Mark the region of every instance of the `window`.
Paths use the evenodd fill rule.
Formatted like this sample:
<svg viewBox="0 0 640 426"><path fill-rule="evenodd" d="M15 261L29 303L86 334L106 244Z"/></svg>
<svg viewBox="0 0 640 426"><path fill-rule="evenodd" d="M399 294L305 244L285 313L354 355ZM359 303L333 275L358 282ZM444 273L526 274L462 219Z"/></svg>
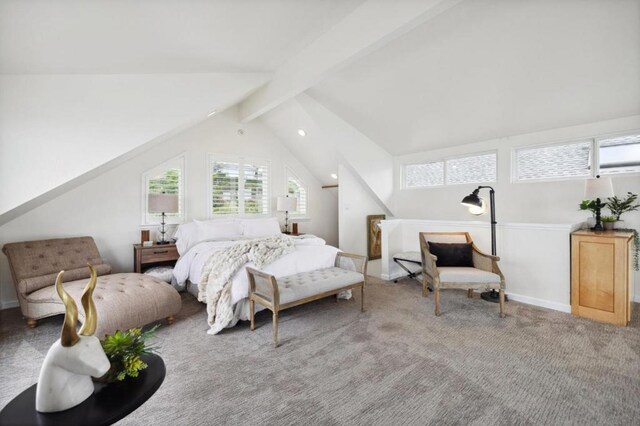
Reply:
<svg viewBox="0 0 640 426"><path fill-rule="evenodd" d="M301 218L307 216L307 206L308 202L307 193L308 195L307 189L303 182L289 169L286 169L287 181L287 193L288 195L297 199L297 208L295 212L290 212L290 216Z"/></svg>
<svg viewBox="0 0 640 426"><path fill-rule="evenodd" d="M475 154L470 156L451 158L441 161L426 163L405 165L404 169L405 175L405 188L414 188L471 183L480 183L495 182L497 177L497 153L493 153Z"/></svg>
<svg viewBox="0 0 640 426"><path fill-rule="evenodd" d="M269 201L269 169L268 162L264 160L259 160L211 155L209 159L210 181L210 216L223 215L257 215L268 214L270 210Z"/></svg>
<svg viewBox="0 0 640 426"><path fill-rule="evenodd" d="M515 166L514 181L530 181L534 180L585 177L591 176L591 158L592 140L588 140L570 143L565 143L547 146L516 149L515 154Z"/></svg>
<svg viewBox="0 0 640 426"><path fill-rule="evenodd" d="M435 186L439 186L444 184L444 163L443 161L429 163L405 165L405 187L409 188L413 188Z"/></svg>
<svg viewBox="0 0 640 426"><path fill-rule="evenodd" d="M608 174L636 172L640 172L640 134L603 139L598 141L598 145L599 173Z"/></svg>
<svg viewBox="0 0 640 426"><path fill-rule="evenodd" d="M148 195L154 193L179 194L179 213L166 214L166 223L179 223L183 221L185 216L184 211L184 156L179 156L153 168L142 175L142 185L145 189L143 192L142 211L143 213L142 224L155 224L161 222L161 213L148 213Z"/></svg>
<svg viewBox="0 0 640 426"><path fill-rule="evenodd" d="M454 158L446 160L446 183L449 185L457 184L480 183L495 182L497 174L497 153L489 153L487 154L476 155L459 158Z"/></svg>

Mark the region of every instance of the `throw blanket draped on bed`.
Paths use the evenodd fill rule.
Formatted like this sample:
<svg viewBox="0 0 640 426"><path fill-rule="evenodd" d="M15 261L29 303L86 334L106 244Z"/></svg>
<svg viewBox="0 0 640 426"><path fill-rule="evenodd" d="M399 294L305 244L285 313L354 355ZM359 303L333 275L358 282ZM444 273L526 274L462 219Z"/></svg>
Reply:
<svg viewBox="0 0 640 426"><path fill-rule="evenodd" d="M210 328L207 334L216 334L227 326L233 326L234 317L231 299L231 279L236 272L248 262L253 262L258 269L272 263L281 257L294 251L294 244L291 238L283 235L256 239L234 245L212 255L204 265L198 289L198 301L207 303L208 321Z"/></svg>

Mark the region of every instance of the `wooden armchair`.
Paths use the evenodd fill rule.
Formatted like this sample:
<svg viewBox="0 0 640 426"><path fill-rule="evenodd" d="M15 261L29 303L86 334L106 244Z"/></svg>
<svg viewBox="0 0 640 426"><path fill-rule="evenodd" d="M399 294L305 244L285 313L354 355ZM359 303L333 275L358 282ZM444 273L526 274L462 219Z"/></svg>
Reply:
<svg viewBox="0 0 640 426"><path fill-rule="evenodd" d="M466 289L468 297L472 297L472 290L477 289L492 289L499 290L499 305L500 317L504 319L504 301L505 279L498 265L499 257L486 254L480 251L473 242L471 236L466 232L437 233L419 232L423 272L423 297L428 297L428 285L431 284L434 292L435 308L435 316L441 315L440 305L440 289L451 288ZM437 266L437 257L430 252L428 242L447 243L472 243L472 251L473 267Z"/></svg>

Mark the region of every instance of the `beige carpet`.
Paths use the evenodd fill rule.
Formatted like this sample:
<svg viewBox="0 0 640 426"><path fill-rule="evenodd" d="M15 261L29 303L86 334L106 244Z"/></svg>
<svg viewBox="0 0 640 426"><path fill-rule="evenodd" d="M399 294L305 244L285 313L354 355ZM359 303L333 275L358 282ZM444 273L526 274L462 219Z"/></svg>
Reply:
<svg viewBox="0 0 640 426"><path fill-rule="evenodd" d="M161 388L147 403L119 424L133 425L272 424L381 425L430 424L640 424L640 328L637 314L631 327L620 328L514 302L507 303L507 318L499 320L497 306L477 299L469 300L462 291L443 291L443 317L433 316L433 300L421 298L419 284L407 280L394 284L372 279L367 294L367 312L361 315L358 302L327 299L281 313L281 347L272 349L270 316L265 312L258 315L258 329L252 334L245 323L214 337L206 334L205 307L186 294L183 309L175 325L159 328L158 339L168 374ZM0 407L37 380L40 364L50 344L57 338L62 317L46 320L35 330L26 330L16 309L0 312Z"/></svg>

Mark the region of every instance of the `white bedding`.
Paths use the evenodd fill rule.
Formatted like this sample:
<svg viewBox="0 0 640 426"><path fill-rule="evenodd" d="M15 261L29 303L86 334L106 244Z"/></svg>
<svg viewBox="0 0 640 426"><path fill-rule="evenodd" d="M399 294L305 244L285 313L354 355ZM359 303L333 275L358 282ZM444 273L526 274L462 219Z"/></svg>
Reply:
<svg viewBox="0 0 640 426"><path fill-rule="evenodd" d="M334 265L337 248L327 245L323 239L306 235L302 237L294 237L295 251L282 257L269 265L265 266L262 270L275 276L276 278L317 269L330 267ZM176 263L173 273L178 285L184 286L188 280L195 289L199 283L204 265L211 255L229 246L243 242L247 238L239 237L231 240L200 242L187 251ZM232 277L231 298L232 305L237 303L248 297L248 281L245 266L256 267L251 263L247 263ZM245 309L238 309L239 319L247 319Z"/></svg>

